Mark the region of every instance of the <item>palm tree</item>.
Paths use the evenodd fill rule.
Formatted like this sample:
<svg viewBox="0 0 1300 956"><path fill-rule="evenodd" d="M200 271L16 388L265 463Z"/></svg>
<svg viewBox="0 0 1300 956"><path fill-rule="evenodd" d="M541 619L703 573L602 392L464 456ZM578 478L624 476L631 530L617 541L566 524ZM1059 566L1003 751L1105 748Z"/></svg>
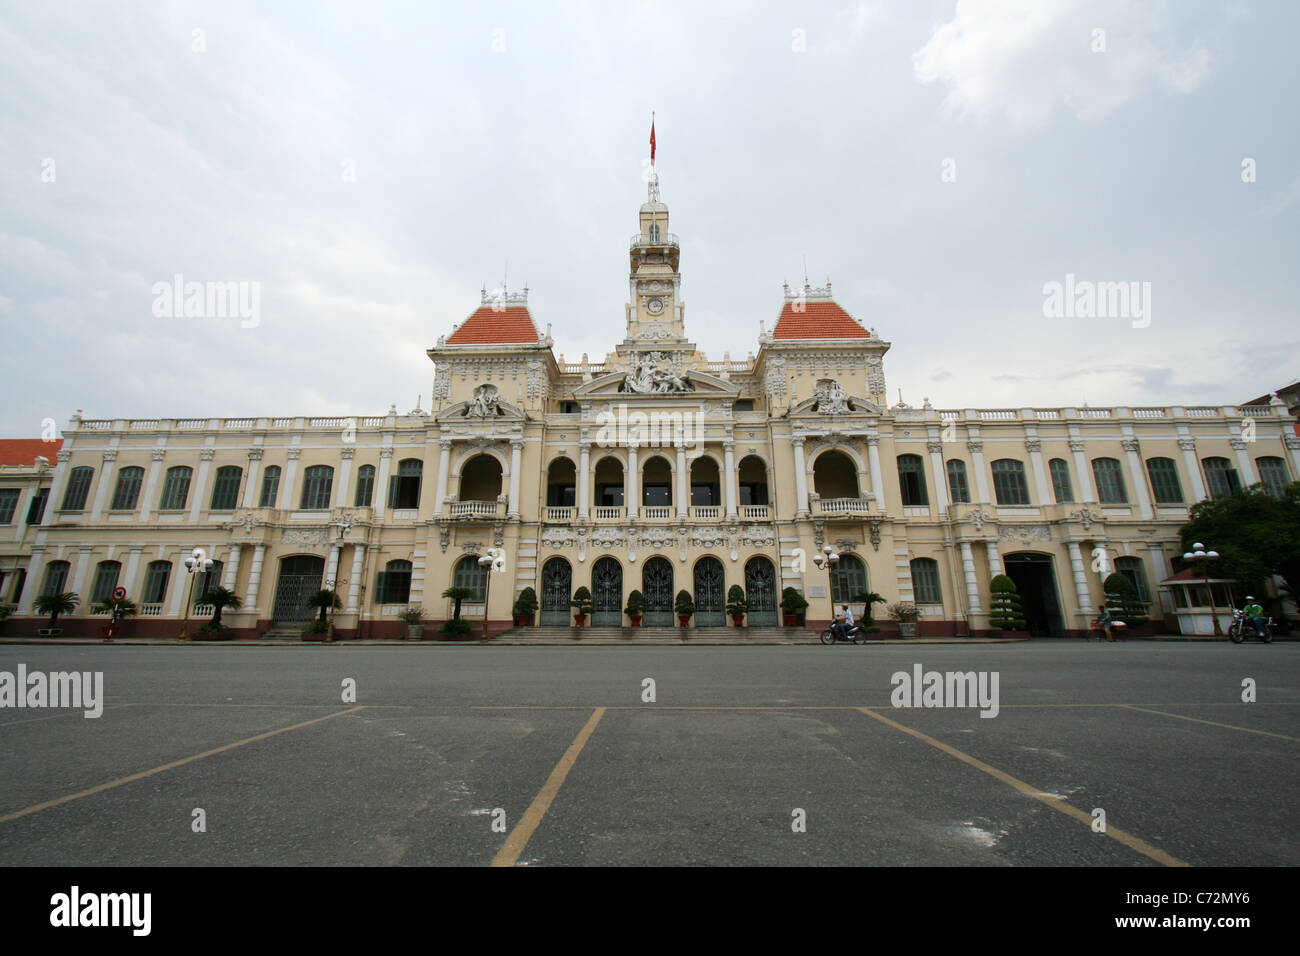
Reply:
<svg viewBox="0 0 1300 956"><path fill-rule="evenodd" d="M454 607L453 620L459 620L461 612L462 602L474 598L477 593L475 589L466 587L450 587L443 592L441 596L446 599L454 600Z"/></svg>
<svg viewBox="0 0 1300 956"><path fill-rule="evenodd" d="M71 614L79 604L79 594L72 592L65 592L60 594L48 594L39 596L35 603L35 610L41 614L49 614L50 618L48 627L52 629L56 627L57 618L59 614Z"/></svg>
<svg viewBox="0 0 1300 956"><path fill-rule="evenodd" d="M860 592L853 597L854 602L863 602L864 606L863 611L863 624L869 624L872 619L872 605L877 603L886 604L888 600L871 590L870 592Z"/></svg>
<svg viewBox="0 0 1300 956"><path fill-rule="evenodd" d="M211 605L214 609L214 613L210 623L218 628L222 626L221 617L223 609L228 608L233 611L239 611L242 606L242 600L231 590L219 585L209 589L202 595L197 603Z"/></svg>
<svg viewBox="0 0 1300 956"><path fill-rule="evenodd" d="M319 608L320 614L318 621L320 625L325 625L327 612L331 609L338 610L342 609L342 603L337 593L329 589L322 589L312 594L307 601L307 607Z"/></svg>
<svg viewBox="0 0 1300 956"><path fill-rule="evenodd" d="M135 603L128 599L124 598L119 601L110 600L94 606L92 610L96 613L107 613L115 616L119 619L135 615L138 609Z"/></svg>

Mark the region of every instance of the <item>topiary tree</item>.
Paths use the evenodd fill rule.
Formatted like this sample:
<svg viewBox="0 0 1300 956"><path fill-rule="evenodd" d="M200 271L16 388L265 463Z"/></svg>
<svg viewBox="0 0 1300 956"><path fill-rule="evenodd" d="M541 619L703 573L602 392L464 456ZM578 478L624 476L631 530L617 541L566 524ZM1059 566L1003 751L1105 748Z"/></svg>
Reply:
<svg viewBox="0 0 1300 956"><path fill-rule="evenodd" d="M999 574L992 579L990 587L991 594L989 624L991 628L1006 630L1022 630L1025 626L1026 622L1021 613L1021 604L1016 585L1010 577L1004 574Z"/></svg>
<svg viewBox="0 0 1300 956"><path fill-rule="evenodd" d="M728 590L726 610L728 614L734 617L744 615L748 610L748 603L743 588L737 584L733 584Z"/></svg>
<svg viewBox="0 0 1300 956"><path fill-rule="evenodd" d="M570 603L575 610L575 614L585 617L591 615L594 610L593 600L589 589L585 586L580 586L574 593Z"/></svg>
<svg viewBox="0 0 1300 956"><path fill-rule="evenodd" d="M525 587L520 593L515 602L513 610L514 614L531 618L538 608L538 603L535 591L532 587Z"/></svg>
<svg viewBox="0 0 1300 956"><path fill-rule="evenodd" d="M1122 621L1131 629L1147 623L1147 606L1140 600L1135 586L1127 576L1117 571L1107 576L1103 583L1107 609L1115 620Z"/></svg>
<svg viewBox="0 0 1300 956"><path fill-rule="evenodd" d="M640 590L632 590L628 596L625 612L629 617L638 617L643 616L646 606L646 602L644 596Z"/></svg>

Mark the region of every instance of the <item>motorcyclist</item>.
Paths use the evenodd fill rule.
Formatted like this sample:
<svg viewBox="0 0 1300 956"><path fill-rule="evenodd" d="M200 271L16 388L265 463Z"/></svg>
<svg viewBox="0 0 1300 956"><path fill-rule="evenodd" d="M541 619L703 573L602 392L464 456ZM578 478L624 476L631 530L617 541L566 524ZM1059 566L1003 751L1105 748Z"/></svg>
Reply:
<svg viewBox="0 0 1300 956"><path fill-rule="evenodd" d="M1257 635L1263 635L1267 619L1264 615L1264 611L1262 607L1253 596L1247 595L1246 604L1243 610L1246 621Z"/></svg>
<svg viewBox="0 0 1300 956"><path fill-rule="evenodd" d="M840 620L836 625L838 636L842 639L848 639L850 630L854 625L854 619L848 605L844 604L842 607L842 616Z"/></svg>
<svg viewBox="0 0 1300 956"><path fill-rule="evenodd" d="M1111 642L1115 640L1113 628L1114 628L1114 621L1107 607L1103 604L1098 606L1099 613L1094 623L1095 627L1104 633L1106 641Z"/></svg>

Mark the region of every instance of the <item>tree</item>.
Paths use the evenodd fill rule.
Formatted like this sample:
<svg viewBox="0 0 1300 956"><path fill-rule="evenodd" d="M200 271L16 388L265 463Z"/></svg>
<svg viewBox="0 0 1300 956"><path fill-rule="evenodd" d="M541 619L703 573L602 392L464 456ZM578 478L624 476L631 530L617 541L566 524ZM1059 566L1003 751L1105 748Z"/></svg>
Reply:
<svg viewBox="0 0 1300 956"><path fill-rule="evenodd" d="M1004 574L998 574L992 580L990 586L991 595L989 623L991 628L1006 630L1022 630L1026 623L1021 613L1021 604L1016 585L1010 577Z"/></svg>
<svg viewBox="0 0 1300 956"><path fill-rule="evenodd" d="M330 589L321 589L314 593L308 598L307 606L319 609L320 614L317 623L318 627L325 625L327 612L331 609L338 610L342 608L342 603L336 592Z"/></svg>
<svg viewBox="0 0 1300 956"><path fill-rule="evenodd" d="M200 598L198 603L212 606L214 610L210 623L218 629L222 626L221 617L223 609L228 608L233 611L239 611L242 606L242 600L231 590L219 585L208 589Z"/></svg>
<svg viewBox="0 0 1300 956"><path fill-rule="evenodd" d="M853 596L853 602L863 602L863 619L862 623L865 625L870 624L872 620L872 606L877 603L884 604L888 603L884 597L873 591L864 591L858 593Z"/></svg>
<svg viewBox="0 0 1300 956"><path fill-rule="evenodd" d="M453 620L459 620L463 602L476 596L476 590L468 587L449 587L440 595L445 599L449 599L455 601L454 605Z"/></svg>
<svg viewBox="0 0 1300 956"><path fill-rule="evenodd" d="M1106 606L1115 620L1122 621L1131 629L1147 623L1147 606L1140 601L1136 587L1127 576L1119 572L1113 572L1102 582L1106 598Z"/></svg>
<svg viewBox="0 0 1300 956"><path fill-rule="evenodd" d="M48 628L56 628L57 617L61 614L71 614L79 604L79 595L74 592L66 592L59 594L48 594L39 596L35 602L35 609L39 614L50 614Z"/></svg>
<svg viewBox="0 0 1300 956"><path fill-rule="evenodd" d="M1184 551L1190 551L1194 543L1203 542L1206 548L1218 551L1221 558L1210 567L1211 576L1231 578L1252 588L1267 581L1275 574L1284 580L1286 589L1294 595L1300 586L1300 481L1288 485L1281 498L1275 497L1261 484L1198 503L1190 510L1188 522L1180 530Z"/></svg>

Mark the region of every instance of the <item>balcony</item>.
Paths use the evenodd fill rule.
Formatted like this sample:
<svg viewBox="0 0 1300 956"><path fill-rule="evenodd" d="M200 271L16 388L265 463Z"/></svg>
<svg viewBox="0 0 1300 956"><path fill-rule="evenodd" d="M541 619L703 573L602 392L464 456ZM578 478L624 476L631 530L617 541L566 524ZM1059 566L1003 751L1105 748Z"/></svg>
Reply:
<svg viewBox="0 0 1300 956"><path fill-rule="evenodd" d="M690 510L691 516L697 519L716 520L722 517L722 506L692 506Z"/></svg>
<svg viewBox="0 0 1300 956"><path fill-rule="evenodd" d="M640 247L664 247L679 248L679 241L677 235L670 233L661 233L658 239L652 240L647 234L637 233L630 238L629 249Z"/></svg>
<svg viewBox="0 0 1300 956"><path fill-rule="evenodd" d="M466 500L464 501L447 501L447 508L449 516L454 519L485 519L490 520L505 517L505 501Z"/></svg>
<svg viewBox="0 0 1300 956"><path fill-rule="evenodd" d="M146 603L138 606L138 615L141 617L161 617L163 605L160 603Z"/></svg>
<svg viewBox="0 0 1300 956"><path fill-rule="evenodd" d="M870 514L870 499L842 497L842 498L818 499L815 503L814 511L818 514L828 516L853 517Z"/></svg>
<svg viewBox="0 0 1300 956"><path fill-rule="evenodd" d="M739 511L742 518L749 520L769 520L770 510L768 505L741 505Z"/></svg>
<svg viewBox="0 0 1300 956"><path fill-rule="evenodd" d="M597 506L592 509L594 519L598 521L620 521L624 519L626 510L624 506Z"/></svg>
<svg viewBox="0 0 1300 956"><path fill-rule="evenodd" d="M546 506L546 520L550 522L570 522L574 519L575 508L571 506Z"/></svg>
<svg viewBox="0 0 1300 956"><path fill-rule="evenodd" d="M656 520L671 519L675 514L673 506L643 506L642 511L642 517L648 520Z"/></svg>

